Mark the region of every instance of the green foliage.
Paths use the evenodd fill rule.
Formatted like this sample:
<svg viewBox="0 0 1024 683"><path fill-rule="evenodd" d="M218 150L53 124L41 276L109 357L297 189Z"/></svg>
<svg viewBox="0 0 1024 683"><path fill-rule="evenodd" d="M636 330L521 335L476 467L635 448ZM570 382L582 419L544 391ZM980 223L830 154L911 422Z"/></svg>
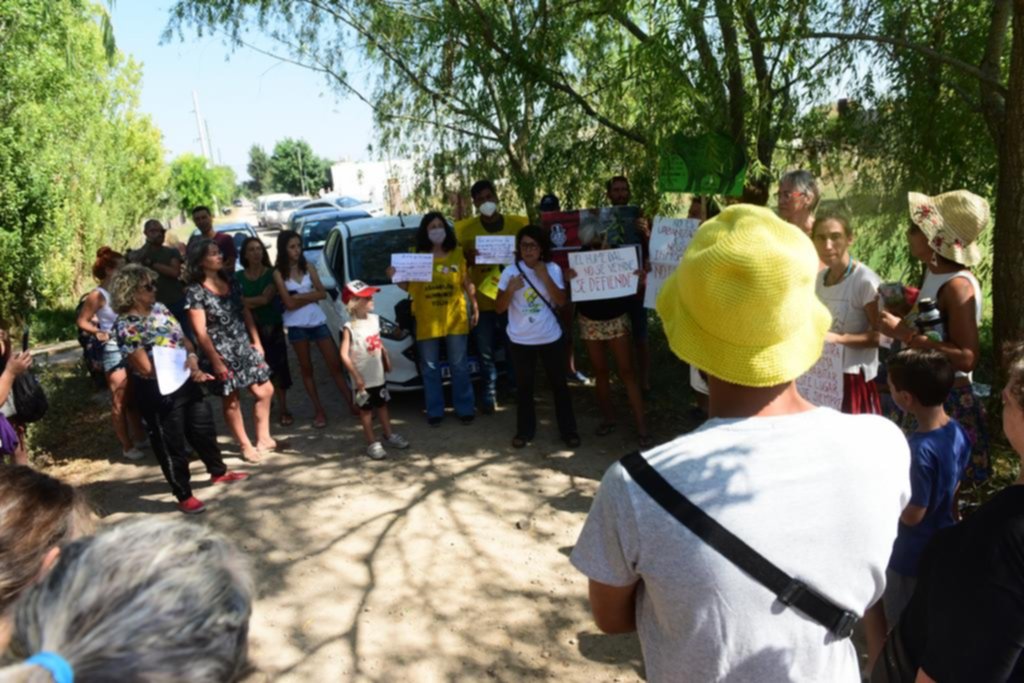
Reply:
<svg viewBox="0 0 1024 683"><path fill-rule="evenodd" d="M202 205L208 206L216 212L216 207L228 205L236 194L236 178L233 170L226 166L210 166L206 159L187 152L178 157L172 162L170 170L170 186L177 200L177 205L180 211L188 214L194 207Z"/></svg>
<svg viewBox="0 0 1024 683"><path fill-rule="evenodd" d="M330 162L314 154L308 141L285 138L276 143L269 161L270 186L279 191L297 195L308 195L313 194L323 187L331 166Z"/></svg>
<svg viewBox="0 0 1024 683"><path fill-rule="evenodd" d="M246 188L253 197L272 192L272 178L270 164L270 158L261 146L255 144L250 147L247 168L250 180L245 183Z"/></svg>
<svg viewBox="0 0 1024 683"><path fill-rule="evenodd" d="M19 318L33 305L74 304L76 294L89 284L88 269L99 246L108 244L119 250L136 240L141 220L152 210L167 181L160 134L149 119L138 112L139 67L115 50L103 10L83 0L0 0L0 201L0 318Z"/></svg>

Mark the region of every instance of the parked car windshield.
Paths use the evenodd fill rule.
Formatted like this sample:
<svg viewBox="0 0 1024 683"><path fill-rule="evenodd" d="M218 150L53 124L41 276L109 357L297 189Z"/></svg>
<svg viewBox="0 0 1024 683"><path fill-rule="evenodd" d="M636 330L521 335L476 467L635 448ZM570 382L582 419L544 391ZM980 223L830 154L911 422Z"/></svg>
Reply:
<svg viewBox="0 0 1024 683"><path fill-rule="evenodd" d="M295 200L287 200L283 202L281 208L284 209L295 209L308 203L308 199L299 199Z"/></svg>
<svg viewBox="0 0 1024 683"><path fill-rule="evenodd" d="M351 238L347 243L349 268L346 277L350 280L356 279L375 286L391 284L385 273L386 269L390 266L392 253L407 253L414 249L416 228L408 228L377 233L370 233Z"/></svg>
<svg viewBox="0 0 1024 683"><path fill-rule="evenodd" d="M323 247L332 227L343 220L337 217L326 218L319 220L315 219L315 215L303 221L301 230L302 244L303 250L321 248Z"/></svg>

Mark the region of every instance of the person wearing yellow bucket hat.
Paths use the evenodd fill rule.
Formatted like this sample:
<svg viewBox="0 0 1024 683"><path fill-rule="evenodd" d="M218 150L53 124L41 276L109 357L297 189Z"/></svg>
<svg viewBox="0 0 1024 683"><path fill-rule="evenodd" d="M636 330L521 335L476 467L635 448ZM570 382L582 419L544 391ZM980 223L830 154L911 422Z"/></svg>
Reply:
<svg viewBox="0 0 1024 683"><path fill-rule="evenodd" d="M771 591L678 522L638 482L645 467L767 560L851 616L861 616L880 599L898 517L909 498L909 449L901 431L880 415L850 415L812 405L800 396L794 381L818 359L832 319L814 293L818 258L807 235L765 208L736 204L700 227L676 270L663 285L656 306L674 354L708 373L711 418L697 430L639 454L630 455L606 471L570 561L589 578L589 596L597 627L607 632L639 631L648 680L858 680L858 658L845 628L828 629L798 607L786 607ZM884 622L871 621L870 641L876 652L884 638Z"/></svg>
<svg viewBox="0 0 1024 683"><path fill-rule="evenodd" d="M921 334L910 318L903 320L890 312L882 311L878 323L880 332L900 341L906 347L937 350L947 356L956 371L955 385L945 403L946 411L964 427L972 443L972 459L964 474L964 483L968 484L986 479L989 471L989 444L984 409L973 388L972 374L980 356L979 330L983 308L983 293L979 281L969 268L981 262L982 254L977 242L990 220L989 204L985 199L966 190L956 190L931 197L914 191L908 194L910 221L907 237L911 255L925 263L927 269L917 300L918 305L927 299L933 301L941 316L942 330L929 336ZM903 427L909 432L916 428L912 416L905 416Z"/></svg>

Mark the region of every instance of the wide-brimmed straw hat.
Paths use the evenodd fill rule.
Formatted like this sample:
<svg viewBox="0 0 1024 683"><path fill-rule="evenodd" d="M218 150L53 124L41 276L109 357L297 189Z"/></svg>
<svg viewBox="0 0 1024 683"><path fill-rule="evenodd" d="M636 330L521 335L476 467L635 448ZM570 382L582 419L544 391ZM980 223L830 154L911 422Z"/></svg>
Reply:
<svg viewBox="0 0 1024 683"><path fill-rule="evenodd" d="M815 295L815 278L818 271L818 256L807 235L766 208L749 205L734 205L700 227L675 271L667 278L655 304L673 352L683 360L724 381L751 387L773 386L794 380L812 367L822 353L825 336L831 324L831 314Z"/></svg>
<svg viewBox="0 0 1024 683"><path fill-rule="evenodd" d="M921 193L909 192L908 199L911 220L926 236L931 249L945 258L965 266L973 266L980 262L982 255L976 243L979 236L989 223L990 214L989 205L985 199L966 190L957 190L930 197Z"/></svg>

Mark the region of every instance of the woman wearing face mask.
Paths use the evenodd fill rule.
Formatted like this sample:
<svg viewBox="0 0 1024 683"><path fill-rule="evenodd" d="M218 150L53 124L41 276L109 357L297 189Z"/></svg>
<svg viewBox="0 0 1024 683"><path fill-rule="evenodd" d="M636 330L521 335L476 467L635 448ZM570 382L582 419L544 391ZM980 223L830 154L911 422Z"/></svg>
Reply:
<svg viewBox="0 0 1024 683"><path fill-rule="evenodd" d="M469 330L477 324L479 313L474 287L470 279L462 251L458 247L454 232L440 212L431 212L424 215L416 235L416 252L433 254L434 266L431 282L398 283L399 287L411 293L416 324L416 339L420 371L423 381L428 423L432 426L439 426L443 418L445 407L440 359L440 345L444 344L451 375L452 399L456 413L463 424L471 424L474 418L474 396L467 357L467 342ZM395 273L390 266L386 271L389 278ZM467 315L467 297L473 312Z"/></svg>
<svg viewBox="0 0 1024 683"><path fill-rule="evenodd" d="M553 394L558 428L562 439L569 448L581 445L565 375L564 339L556 313L558 307L565 304L567 297L561 269L550 261L550 249L546 234L539 226L529 225L519 231L516 238L516 261L502 272L495 309L500 313L508 312L508 332L513 360L517 375L517 431L511 445L522 449L535 436L536 424L534 385L535 368L539 357Z"/></svg>

